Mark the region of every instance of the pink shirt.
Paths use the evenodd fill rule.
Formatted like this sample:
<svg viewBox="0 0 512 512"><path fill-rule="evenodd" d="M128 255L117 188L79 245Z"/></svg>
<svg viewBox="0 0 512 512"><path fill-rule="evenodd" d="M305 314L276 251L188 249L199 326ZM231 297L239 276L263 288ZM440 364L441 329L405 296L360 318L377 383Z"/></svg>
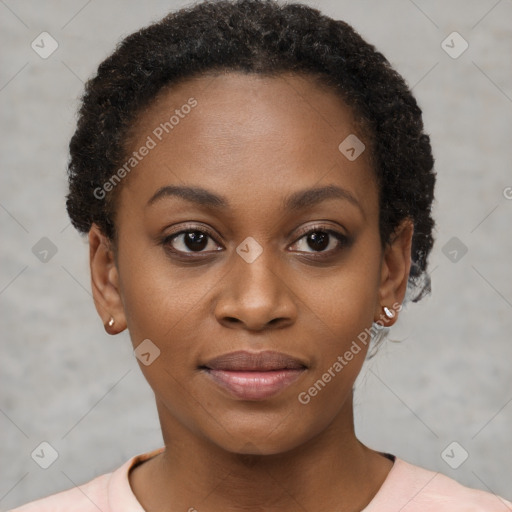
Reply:
<svg viewBox="0 0 512 512"><path fill-rule="evenodd" d="M382 486L371 502L362 512L512 512L512 503L492 494L478 490L470 489L441 474L418 467L396 458L394 464ZM131 490L128 474L131 467L161 452L162 448L152 452L134 457L113 472L98 477L83 485L28 504L10 511L12 512L99 512L145 512Z"/></svg>

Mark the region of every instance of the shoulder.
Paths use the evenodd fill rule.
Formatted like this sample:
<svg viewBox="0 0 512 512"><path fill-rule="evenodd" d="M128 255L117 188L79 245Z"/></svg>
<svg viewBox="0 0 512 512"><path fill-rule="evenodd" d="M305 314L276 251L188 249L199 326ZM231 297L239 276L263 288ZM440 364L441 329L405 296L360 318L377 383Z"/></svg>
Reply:
<svg viewBox="0 0 512 512"><path fill-rule="evenodd" d="M82 512L96 512L100 509L106 512L110 510L107 506L108 500L108 489L112 473L108 473L100 476L83 485L31 502L18 508L14 509L8 512L62 512L70 510L74 510Z"/></svg>
<svg viewBox="0 0 512 512"><path fill-rule="evenodd" d="M512 503L494 494L466 487L452 479L438 472L431 471L411 464L401 459L396 458L394 465L381 488L364 512L383 512L401 510L405 512L512 512Z"/></svg>
<svg viewBox="0 0 512 512"><path fill-rule="evenodd" d="M124 512L143 512L142 508L131 490L128 475L131 468L163 451L162 448L148 453L133 457L113 472L101 475L84 484L48 497L37 500L12 510L8 512L67 512L71 511L80 512L116 512L120 510Z"/></svg>

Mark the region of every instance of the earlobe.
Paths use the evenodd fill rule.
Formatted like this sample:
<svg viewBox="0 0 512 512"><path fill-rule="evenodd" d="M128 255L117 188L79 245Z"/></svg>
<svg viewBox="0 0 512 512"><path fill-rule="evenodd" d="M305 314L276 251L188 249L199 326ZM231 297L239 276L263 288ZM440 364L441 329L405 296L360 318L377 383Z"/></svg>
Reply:
<svg viewBox="0 0 512 512"><path fill-rule="evenodd" d="M394 324L397 320L401 305L404 299L407 286L411 263L411 254L412 238L414 230L413 222L409 219L405 219L397 228L393 234L391 239L385 248L382 260L381 275L381 281L379 289L379 301L376 307L375 316L375 322L388 327Z"/></svg>
<svg viewBox="0 0 512 512"><path fill-rule="evenodd" d="M92 293L96 309L103 322L106 331L110 334L117 334L123 331L126 327L126 323L121 295L119 289L119 277L110 240L104 235L96 224L93 224L88 234Z"/></svg>

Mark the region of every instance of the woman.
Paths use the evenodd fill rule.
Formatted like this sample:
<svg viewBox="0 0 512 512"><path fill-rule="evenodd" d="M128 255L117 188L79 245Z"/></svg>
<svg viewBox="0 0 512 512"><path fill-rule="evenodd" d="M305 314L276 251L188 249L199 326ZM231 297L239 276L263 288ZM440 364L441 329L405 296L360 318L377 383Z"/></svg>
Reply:
<svg viewBox="0 0 512 512"><path fill-rule="evenodd" d="M466 488L452 480L361 444L354 433L352 391L372 339L375 343L396 320L406 296L416 302L428 291L427 260L433 244L431 211L435 179L430 142L423 130L421 111L402 78L390 66L386 59L344 22L335 21L304 5L258 0L222 1L204 2L178 12L126 38L87 84L76 131L70 145L68 212L75 227L89 238L92 289L96 307L108 333L115 335L128 328L142 370L155 395L165 448L132 458L120 468L89 483L17 509L21 512L52 510L152 511L399 511L506 511L512 504L492 494Z"/></svg>

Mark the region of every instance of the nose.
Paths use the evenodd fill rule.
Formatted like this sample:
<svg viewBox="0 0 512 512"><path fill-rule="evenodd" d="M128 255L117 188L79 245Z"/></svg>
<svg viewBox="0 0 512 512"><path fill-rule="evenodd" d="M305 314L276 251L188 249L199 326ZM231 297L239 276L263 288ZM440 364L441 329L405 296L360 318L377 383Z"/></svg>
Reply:
<svg viewBox="0 0 512 512"><path fill-rule="evenodd" d="M283 328L295 323L297 312L297 303L293 292L287 283L282 271L271 260L264 252L253 262L249 263L237 255L233 255L235 260L232 268L223 281L222 288L217 299L214 310L217 320L223 325L230 328L241 328L253 331L259 331L270 328L275 329Z"/></svg>

